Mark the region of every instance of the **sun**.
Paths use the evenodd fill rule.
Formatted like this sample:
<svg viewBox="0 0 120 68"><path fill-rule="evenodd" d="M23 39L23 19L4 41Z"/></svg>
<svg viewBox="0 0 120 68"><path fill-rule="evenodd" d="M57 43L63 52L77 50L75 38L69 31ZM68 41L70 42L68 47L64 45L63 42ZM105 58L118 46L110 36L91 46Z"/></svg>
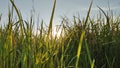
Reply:
<svg viewBox="0 0 120 68"><path fill-rule="evenodd" d="M64 35L63 34L62 28L53 27L53 31L52 34L54 38L59 38Z"/></svg>

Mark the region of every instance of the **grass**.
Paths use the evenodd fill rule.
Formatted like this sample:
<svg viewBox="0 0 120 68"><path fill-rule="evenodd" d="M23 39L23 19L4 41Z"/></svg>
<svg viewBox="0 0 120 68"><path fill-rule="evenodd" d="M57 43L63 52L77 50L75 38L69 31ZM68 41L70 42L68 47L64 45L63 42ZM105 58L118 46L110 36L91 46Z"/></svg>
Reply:
<svg viewBox="0 0 120 68"><path fill-rule="evenodd" d="M15 4L13 0L10 0L10 1L12 5L12 9L9 8L8 15L8 23L4 27L0 26L0 68L91 68L119 68L120 60L119 55L120 57L120 45L119 47L120 41L120 17L118 17L114 18L112 15L108 15L102 8L98 7L102 13L100 13L97 19L97 20L93 18L93 19L89 16L92 5L92 0L86 17L85 20L81 20L75 16L73 18L73 23L66 17L62 17L61 24L57 28L58 31L61 30L60 38L59 36L58 38L56 34L53 38L52 31L52 26L53 22L56 3L56 0L54 0L54 4L53 7L49 24L49 26L44 28L43 21L42 21L40 26L38 27L40 33L38 34L34 34L34 29L33 31L34 25L33 26L34 23L33 16L31 16L29 21L25 21L22 17L22 15L19 10ZM17 14L17 21L15 22L12 17L13 11L14 10L15 10ZM0 21L1 19L2 15L1 17L0 15ZM103 14L104 16L101 15Z"/></svg>

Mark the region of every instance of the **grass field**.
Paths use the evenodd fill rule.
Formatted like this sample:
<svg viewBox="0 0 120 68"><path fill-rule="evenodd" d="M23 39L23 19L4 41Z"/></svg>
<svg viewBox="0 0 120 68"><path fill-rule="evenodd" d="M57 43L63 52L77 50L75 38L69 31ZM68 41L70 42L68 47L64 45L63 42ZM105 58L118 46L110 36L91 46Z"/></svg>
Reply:
<svg viewBox="0 0 120 68"><path fill-rule="evenodd" d="M53 22L55 9L56 5L56 0L54 0L54 3L51 15L50 21L48 27L44 27L43 22L42 20L41 23L38 28L39 33L34 33L34 24L40 22L34 22L33 17L34 16L31 16L29 21L25 21L22 17L22 15L13 1L14 0L10 0L11 4L12 4L12 8L9 8L7 24L3 28L1 25L0 30L0 68L120 68L120 56L120 28L120 16L116 17L113 17L112 12L109 16L102 8L98 7L101 13L100 12L98 16L96 19L89 17L92 5L92 1L90 4L86 18L83 20L75 16L73 17L73 21L71 21L66 17L62 18L61 23L57 28L56 26L56 31L57 32L53 31L53 25L52 27ZM17 21L14 21L12 16L13 12L11 11L15 10L17 14ZM0 18L1 19L2 15Z"/></svg>

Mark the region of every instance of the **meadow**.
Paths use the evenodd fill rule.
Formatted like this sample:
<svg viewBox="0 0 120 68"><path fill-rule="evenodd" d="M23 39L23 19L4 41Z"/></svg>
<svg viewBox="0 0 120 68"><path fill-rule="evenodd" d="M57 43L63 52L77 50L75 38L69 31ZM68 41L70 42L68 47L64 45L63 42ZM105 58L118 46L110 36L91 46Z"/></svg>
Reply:
<svg viewBox="0 0 120 68"><path fill-rule="evenodd" d="M96 19L90 17L90 13L92 5L92 0L88 9L87 15L82 21L79 17L73 16L73 21L70 21L67 17L63 17L61 21L61 24L57 27L56 28L56 32L53 37L53 26L54 15L56 4L56 0L54 0L54 4L53 7L49 24L46 28L44 25L43 21L36 23L40 23L39 27L35 27L38 28L39 33L34 33L34 24L37 22L34 22L33 17L31 14L30 20L27 21L22 18L22 15L17 7L13 1L14 0L10 0L11 5L12 3L12 8L9 8L8 16L7 25L3 26L0 26L0 68L120 68L120 56L120 28L120 16L116 17L114 17L111 11L111 15L107 14L109 12L106 12L99 7L97 8L101 11ZM13 9L17 15L17 21L14 21L12 15L13 17ZM59 37L58 35L57 33L59 33Z"/></svg>

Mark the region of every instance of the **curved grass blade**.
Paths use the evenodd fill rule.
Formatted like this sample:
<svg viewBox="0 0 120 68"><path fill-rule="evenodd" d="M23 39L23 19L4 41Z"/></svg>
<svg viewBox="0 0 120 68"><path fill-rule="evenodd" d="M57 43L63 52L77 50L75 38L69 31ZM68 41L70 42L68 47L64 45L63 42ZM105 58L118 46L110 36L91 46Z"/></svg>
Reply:
<svg viewBox="0 0 120 68"><path fill-rule="evenodd" d="M23 31L22 27L23 23L21 14L15 4L13 0L10 0L10 1L16 12L18 16L20 23L21 34L23 35Z"/></svg>
<svg viewBox="0 0 120 68"><path fill-rule="evenodd" d="M105 16L107 21L108 29L110 28L109 18L106 14L104 10L98 6L97 6L102 12Z"/></svg>

